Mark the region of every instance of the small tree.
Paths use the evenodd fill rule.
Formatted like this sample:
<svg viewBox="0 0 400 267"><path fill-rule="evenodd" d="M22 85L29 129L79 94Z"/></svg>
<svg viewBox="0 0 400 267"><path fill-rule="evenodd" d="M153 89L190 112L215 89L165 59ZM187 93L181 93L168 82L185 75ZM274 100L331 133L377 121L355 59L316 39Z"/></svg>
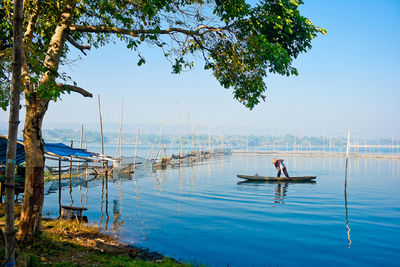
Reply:
<svg viewBox="0 0 400 267"><path fill-rule="evenodd" d="M292 65L293 60L301 53L311 48L311 40L319 33L326 31L314 25L306 18L300 15L298 7L303 1L287 0L260 0L256 5L251 5L242 0L106 0L75 0L51 1L31 0L25 4L25 33L24 37L25 59L23 66L23 82L26 105L26 116L24 130L24 137L26 156L26 181L20 228L22 239L40 229L41 215L43 200L43 171L44 167L43 144L41 132L42 121L50 101L55 101L64 93L74 91L89 97L91 94L74 84L65 85L70 80L66 74L57 72L60 64L66 64L68 52L74 47L84 52L91 47L98 48L109 42L122 41L131 49L137 53L139 66L146 62L145 58L140 52L141 44L146 43L164 50L164 56L171 61L173 73L179 73L185 68L191 68L193 64L193 57L201 57L204 61L204 68L211 71L224 88L231 88L235 99L251 109L265 98L266 85L264 79L269 72L285 75L297 75L297 71ZM7 73L7 48L0 51L1 73ZM7 32L7 22L12 18L9 14L1 19L1 32ZM0 12L7 14L8 1L2 0ZM7 35L1 37L1 46L7 47L10 41Z"/></svg>

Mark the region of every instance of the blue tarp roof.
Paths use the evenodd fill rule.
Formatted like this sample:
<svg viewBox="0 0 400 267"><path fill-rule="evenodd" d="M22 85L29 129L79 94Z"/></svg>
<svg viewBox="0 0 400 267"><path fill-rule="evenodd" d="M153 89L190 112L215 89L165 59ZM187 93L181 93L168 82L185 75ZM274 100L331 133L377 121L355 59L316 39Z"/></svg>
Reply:
<svg viewBox="0 0 400 267"><path fill-rule="evenodd" d="M0 136L0 164L2 165L6 165L6 157L7 149L8 139L3 136ZM16 164L24 163L25 159L24 145L20 143L22 142L17 142L16 160Z"/></svg>
<svg viewBox="0 0 400 267"><path fill-rule="evenodd" d="M74 156L83 157L91 157L95 155L82 149L80 149L72 148L62 143L45 143L44 148L45 152L49 152L55 154L59 156L66 157Z"/></svg>
<svg viewBox="0 0 400 267"><path fill-rule="evenodd" d="M55 156L60 157L72 157L70 156L87 158L94 157L98 159L98 154L88 152L83 149L73 148L62 143L45 143L44 148L45 153ZM7 149L8 137L0 135L0 164L5 165L6 163L6 153ZM22 141L18 140L17 144L16 163L19 164L25 161L25 155L24 146Z"/></svg>

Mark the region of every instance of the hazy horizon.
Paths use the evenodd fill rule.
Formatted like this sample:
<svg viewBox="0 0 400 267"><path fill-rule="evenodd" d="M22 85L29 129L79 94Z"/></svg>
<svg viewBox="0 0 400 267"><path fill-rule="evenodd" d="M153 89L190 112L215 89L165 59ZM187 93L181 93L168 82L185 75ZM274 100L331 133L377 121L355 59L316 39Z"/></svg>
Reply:
<svg viewBox="0 0 400 267"><path fill-rule="evenodd" d="M318 136L346 136L348 129L357 136L380 138L400 138L400 107L399 72L400 52L398 48L400 24L400 2L395 0L380 1L327 1L307 0L301 7L302 14L310 19L315 24L327 30L327 35L318 37L312 42L313 48L296 59L293 64L299 71L299 76L285 77L270 74L267 80L266 102L262 102L251 111L233 99L232 92L221 87L209 71L204 71L201 60L195 59L195 69L178 75L171 75L171 65L164 59L160 50L143 46L140 51L146 59L146 64L137 67L138 56L120 43L88 51L88 56L84 56L78 51L71 49L70 59L83 58L61 68L81 87L93 93L93 98L85 98L78 94L62 95L62 99L50 104L43 123L43 129L48 129L56 125L98 125L99 117L97 96L101 96L102 111L104 124L115 124L118 131L121 113L121 100L124 99L124 128L128 129L130 125L158 125L174 125L181 125L183 133L187 131L188 115L191 129L210 128L220 133L241 132L245 134L286 134ZM7 130L8 112L0 111L0 122ZM25 114L22 108L20 116L19 132L22 131Z"/></svg>

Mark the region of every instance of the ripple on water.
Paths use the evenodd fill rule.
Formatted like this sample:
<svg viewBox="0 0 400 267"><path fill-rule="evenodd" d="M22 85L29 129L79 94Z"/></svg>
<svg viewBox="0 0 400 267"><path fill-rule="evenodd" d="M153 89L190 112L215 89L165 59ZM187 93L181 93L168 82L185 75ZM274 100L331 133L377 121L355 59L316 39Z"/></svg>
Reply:
<svg viewBox="0 0 400 267"><path fill-rule="evenodd" d="M150 175L145 172L139 174L136 181L124 179L109 183L108 202L109 223L110 227L117 222L123 222L117 232L123 241L143 246L180 259L190 260L215 266L268 266L396 266L400 260L400 178L387 173L387 169L392 170L391 162L383 162L384 170L379 173L376 162L372 160L358 162L357 168L350 169L345 189L344 164L342 158L302 158L288 157L291 173L300 175L313 174L318 176L315 184L299 183L276 183L238 184L237 173L275 173L269 157L254 157L248 158L235 156L225 160L213 161L183 168L157 172ZM106 194L101 197L102 181L93 181L88 188L88 210L86 214L91 222L99 222L102 214L105 225ZM58 214L57 192L53 190L45 198L44 212ZM74 187L72 195L75 204L80 202L81 193ZM67 187L63 192L63 204L70 204Z"/></svg>

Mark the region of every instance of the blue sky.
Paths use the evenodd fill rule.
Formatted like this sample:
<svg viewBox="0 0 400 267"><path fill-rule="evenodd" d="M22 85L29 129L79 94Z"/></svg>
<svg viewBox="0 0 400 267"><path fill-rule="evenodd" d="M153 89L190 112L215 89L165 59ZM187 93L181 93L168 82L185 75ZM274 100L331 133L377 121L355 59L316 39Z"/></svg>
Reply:
<svg viewBox="0 0 400 267"><path fill-rule="evenodd" d="M89 51L88 56L68 67L63 68L80 86L90 91L96 96L92 99L84 98L79 95L66 95L59 102L51 103L44 122L45 127L50 127L55 122L85 124L98 122L97 94L101 94L104 123L119 123L121 101L124 97L125 123L132 124L148 123L153 124L178 124L177 100L179 101L182 124L186 122L189 113L191 124L214 127L225 127L228 135L230 127L241 127L249 133L260 132L281 134L286 133L306 135L324 135L328 136L345 135L349 129L356 135L370 137L391 137L400 138L400 83L399 79L400 67L400 0L394 0L354 0L350 1L338 0L304 0L305 4L301 7L302 14L310 19L313 23L326 29L329 33L314 40L312 49L295 60L294 65L299 71L299 77L285 77L270 75L266 80L268 87L266 100L250 111L233 99L231 91L223 89L213 77L211 72L203 70L201 62L192 71L177 75L172 75L170 66L157 48L142 48L143 54L148 62L139 68L136 64L138 59L133 52L125 48L123 43ZM8 121L8 113L0 112L0 121ZM76 50L72 55L76 59ZM22 112L21 121L25 117Z"/></svg>

